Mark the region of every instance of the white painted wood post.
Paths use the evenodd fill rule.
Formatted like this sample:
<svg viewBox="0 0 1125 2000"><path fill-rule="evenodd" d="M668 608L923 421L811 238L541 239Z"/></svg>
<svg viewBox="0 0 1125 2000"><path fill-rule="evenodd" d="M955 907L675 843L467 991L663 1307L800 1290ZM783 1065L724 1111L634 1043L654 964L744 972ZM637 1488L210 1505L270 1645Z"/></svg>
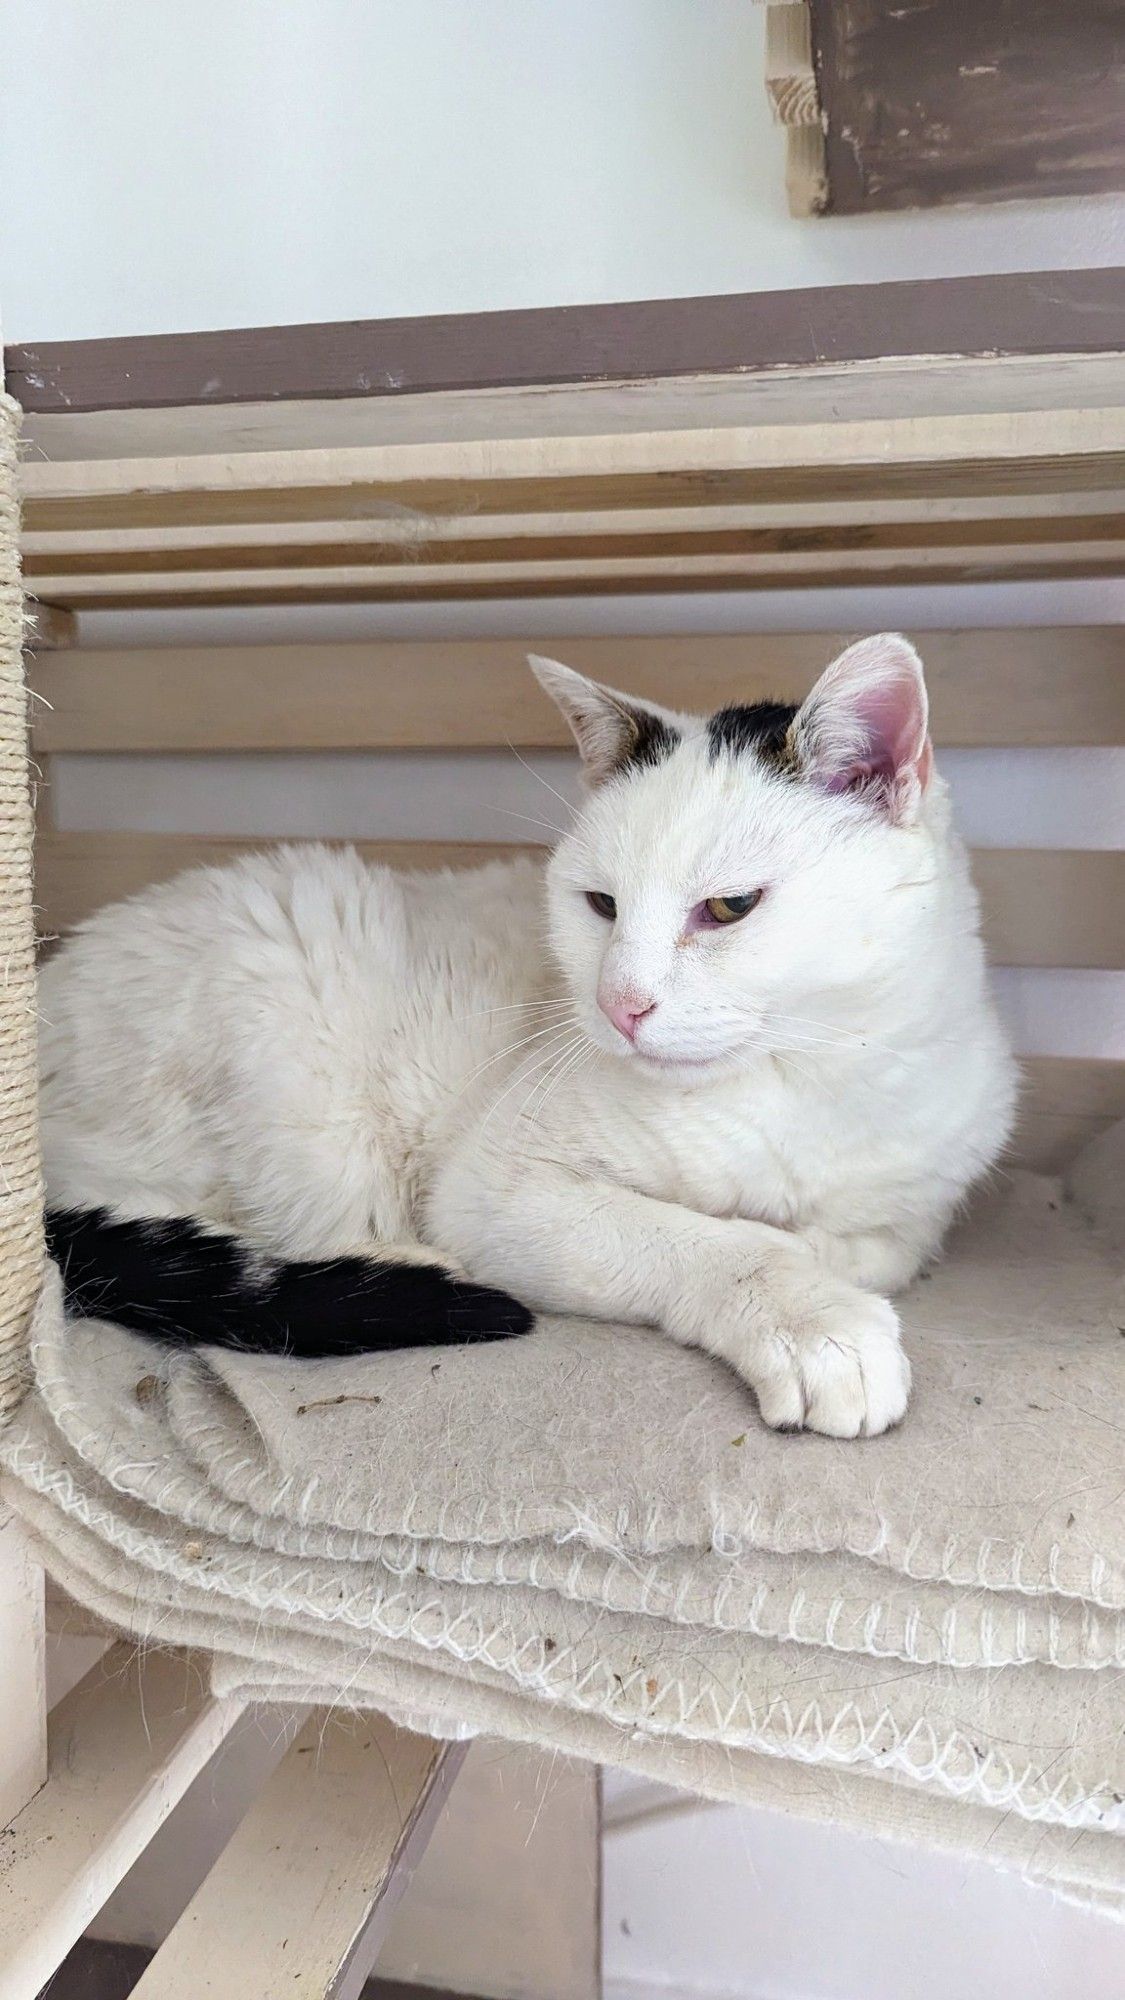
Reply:
<svg viewBox="0 0 1125 2000"><path fill-rule="evenodd" d="M47 1765L44 1634L44 1588L42 1571L31 1555L21 1525L0 1508L0 1692L3 1702L3 1721L0 1727L0 1827L5 1829L45 1782Z"/></svg>

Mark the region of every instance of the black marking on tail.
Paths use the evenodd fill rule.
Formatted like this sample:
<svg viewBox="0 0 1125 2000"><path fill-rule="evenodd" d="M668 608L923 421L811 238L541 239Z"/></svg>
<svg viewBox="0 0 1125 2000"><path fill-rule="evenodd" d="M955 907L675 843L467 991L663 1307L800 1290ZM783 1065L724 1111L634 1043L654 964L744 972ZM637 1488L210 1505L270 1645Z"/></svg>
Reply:
<svg viewBox="0 0 1125 2000"><path fill-rule="evenodd" d="M74 1316L99 1316L154 1338L187 1345L209 1343L250 1351L308 1358L494 1340L529 1332L534 1321L530 1310L502 1291L457 1278L435 1266L386 1262L360 1257L288 1262L262 1258L236 1238L212 1234L190 1219L116 1221L105 1209L55 1210L47 1214L47 1246L62 1271L67 1309Z"/></svg>
<svg viewBox="0 0 1125 2000"><path fill-rule="evenodd" d="M709 752L712 762L723 751L733 754L753 753L771 764L782 767L790 763L789 732L797 711L796 706L767 700L752 704L727 707L712 715L708 724Z"/></svg>

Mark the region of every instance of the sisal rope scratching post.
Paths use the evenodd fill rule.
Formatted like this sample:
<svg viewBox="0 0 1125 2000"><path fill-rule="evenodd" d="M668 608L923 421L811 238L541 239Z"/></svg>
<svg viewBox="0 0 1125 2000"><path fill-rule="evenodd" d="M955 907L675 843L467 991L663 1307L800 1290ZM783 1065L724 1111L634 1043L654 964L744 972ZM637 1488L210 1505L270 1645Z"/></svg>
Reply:
<svg viewBox="0 0 1125 2000"><path fill-rule="evenodd" d="M17 453L20 411L12 400L0 392L0 1422L17 1406L27 1382L28 1323L40 1284L43 1261L43 1203L38 1140L35 973L32 904L32 819L28 780L26 705L22 652L24 632L20 570Z"/></svg>

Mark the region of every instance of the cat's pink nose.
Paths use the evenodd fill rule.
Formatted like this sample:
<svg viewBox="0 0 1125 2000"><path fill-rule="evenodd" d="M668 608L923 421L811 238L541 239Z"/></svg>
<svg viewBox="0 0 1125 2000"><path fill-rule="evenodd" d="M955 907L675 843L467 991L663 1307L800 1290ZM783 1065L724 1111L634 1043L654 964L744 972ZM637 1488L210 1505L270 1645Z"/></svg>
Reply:
<svg viewBox="0 0 1125 2000"><path fill-rule="evenodd" d="M653 1011L656 1003L652 1001L638 1001L635 995L618 1001L599 994L598 1003L604 1014L623 1036L631 1042L635 1041L637 1026L640 1020Z"/></svg>

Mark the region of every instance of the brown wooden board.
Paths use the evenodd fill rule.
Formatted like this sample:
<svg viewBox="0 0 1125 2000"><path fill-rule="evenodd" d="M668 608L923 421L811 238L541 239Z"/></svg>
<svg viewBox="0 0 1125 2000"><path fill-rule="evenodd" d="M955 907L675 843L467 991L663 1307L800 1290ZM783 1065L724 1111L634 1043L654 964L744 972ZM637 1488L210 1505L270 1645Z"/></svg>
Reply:
<svg viewBox="0 0 1125 2000"><path fill-rule="evenodd" d="M1125 856L1111 851L977 849L973 867L981 895L983 932L995 962L1020 967L1079 967L1114 971L1125 965ZM42 935L65 931L103 905L197 865L216 865L275 844L265 837L149 833L43 832L37 844L35 903ZM544 850L530 846L470 842L364 840L327 845L354 845L365 859L403 869L464 868Z"/></svg>
<svg viewBox="0 0 1125 2000"><path fill-rule="evenodd" d="M844 213L1087 193L1125 188L1125 13L1115 0L897 0L811 0L813 39L821 109L826 122L827 212ZM1120 307L1125 297L1125 275L1103 272L1108 297Z"/></svg>
<svg viewBox="0 0 1125 2000"><path fill-rule="evenodd" d="M424 528L411 545L380 537L377 523L366 541L288 543L283 556L284 567L293 571L364 565L377 569L402 565L404 558L453 564L616 558L620 560L683 556L836 555L874 551L1034 547L1079 543L1120 542L1125 535L1125 514L1112 508L1104 513L941 520L714 528L705 513L697 524L665 533L659 526L647 531L615 532L612 524L593 533L505 534L503 518L494 536L428 538ZM24 576L30 589L39 576L74 578L278 569L281 565L277 540L216 546L202 533L193 545L142 549L68 549L43 555L24 553Z"/></svg>
<svg viewBox="0 0 1125 2000"><path fill-rule="evenodd" d="M550 639L529 624L526 639L435 640L75 650L37 658L32 669L31 743L37 757L56 752L203 752L546 748L570 747L568 728L527 670L527 652L557 653L578 670L672 707L706 714L735 701L803 699L819 673L855 633L836 631L778 634L646 636ZM1125 745L1125 630L1112 626L917 632L913 635L926 663L935 743L945 749Z"/></svg>
<svg viewBox="0 0 1125 2000"><path fill-rule="evenodd" d="M318 398L382 398L453 389L481 391L504 386L642 380L700 373L733 373L909 356L1085 353L1125 348L1125 288L1120 271L1036 272L495 312L10 345L5 354L8 388L29 414L210 405ZM1064 35L1081 6L1057 11L1060 35ZM972 0L989 17L997 11L993 0Z"/></svg>

